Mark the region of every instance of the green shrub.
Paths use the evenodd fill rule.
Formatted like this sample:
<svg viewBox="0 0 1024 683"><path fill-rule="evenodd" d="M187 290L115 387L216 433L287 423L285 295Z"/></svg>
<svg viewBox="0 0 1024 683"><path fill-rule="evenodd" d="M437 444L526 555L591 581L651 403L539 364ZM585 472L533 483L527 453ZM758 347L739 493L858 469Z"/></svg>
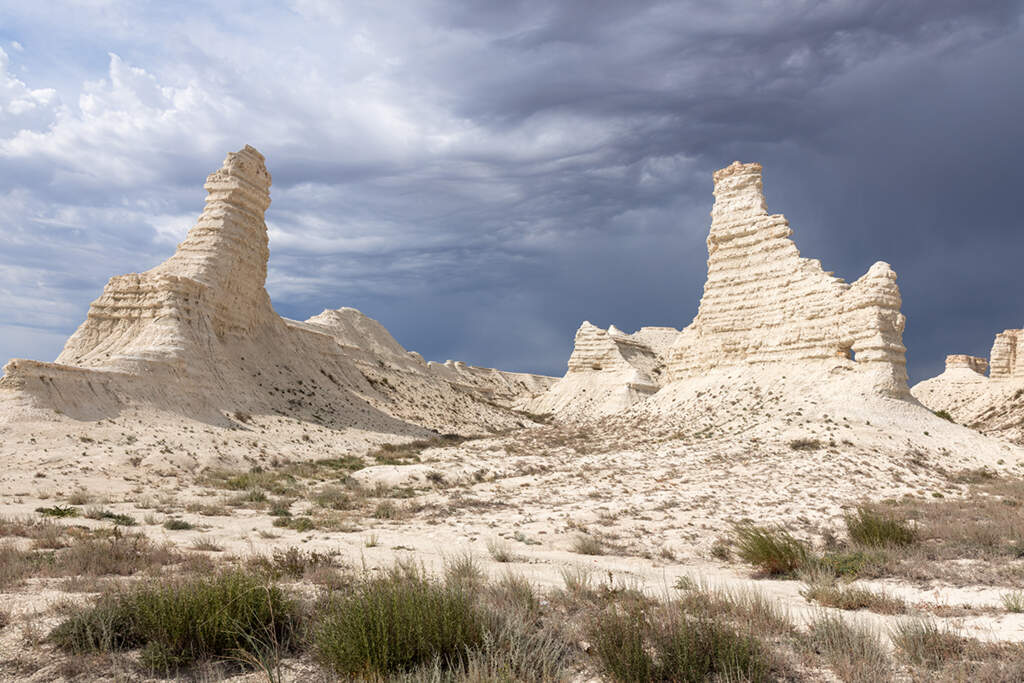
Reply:
<svg viewBox="0 0 1024 683"><path fill-rule="evenodd" d="M739 559L755 566L768 575L779 575L790 574L808 563L810 555L805 544L784 530L750 525L737 525L734 531L734 546Z"/></svg>
<svg viewBox="0 0 1024 683"><path fill-rule="evenodd" d="M880 551L874 551L866 552L862 550L839 552L827 552L817 559L816 564L836 577L843 577L854 578L876 566L883 564L886 560L886 555Z"/></svg>
<svg viewBox="0 0 1024 683"><path fill-rule="evenodd" d="M860 546L875 547L909 546L916 540L917 533L906 522L890 514L884 514L866 506L859 506L856 513L846 515L845 520L848 532L852 541Z"/></svg>
<svg viewBox="0 0 1024 683"><path fill-rule="evenodd" d="M340 675L347 676L361 675L371 677L412 670L416 666L438 660L448 670L463 668L470 652L480 647L485 640L482 614L472 601L469 592L457 584L437 584L408 569L393 571L389 576L367 580L357 585L349 595L332 597L324 606L314 636L314 647L317 658Z"/></svg>
<svg viewBox="0 0 1024 683"><path fill-rule="evenodd" d="M753 636L742 634L723 622L713 618L685 616L678 609L678 605L670 606L652 618L641 603L607 609L594 618L588 629L595 655L608 675L617 681L673 681L697 683L711 679L757 681L767 680L770 669L768 656L763 645Z"/></svg>
<svg viewBox="0 0 1024 683"><path fill-rule="evenodd" d="M66 517L72 517L77 516L78 512L77 507L56 505L51 507L42 507L36 508L36 512L46 516L61 518Z"/></svg>
<svg viewBox="0 0 1024 683"><path fill-rule="evenodd" d="M647 637L649 626L644 612L638 608L632 609L617 609L603 613L593 620L588 631L589 638L593 641L593 652L607 674L617 681L654 681L655 665L654 658L647 646Z"/></svg>
<svg viewBox="0 0 1024 683"><path fill-rule="evenodd" d="M933 413L938 417L946 420L951 422L955 422L953 418L949 412L945 410L938 410Z"/></svg>
<svg viewBox="0 0 1024 683"><path fill-rule="evenodd" d="M238 661L275 657L294 646L298 623L296 605L275 586L265 584L253 575L234 570L211 579L194 579L167 584L145 583L124 592L113 592L102 596L95 606L74 613L51 632L49 637L59 648L76 653L143 648L141 660L145 666L166 673L202 660L227 659Z"/></svg>
<svg viewBox="0 0 1024 683"><path fill-rule="evenodd" d="M165 521L163 525L166 530L189 530L195 528L192 524L184 520L173 518Z"/></svg>
<svg viewBox="0 0 1024 683"><path fill-rule="evenodd" d="M283 528L287 528L295 530L299 532L306 532L316 528L315 522L309 516L301 516L297 517L278 517L274 519L273 526Z"/></svg>

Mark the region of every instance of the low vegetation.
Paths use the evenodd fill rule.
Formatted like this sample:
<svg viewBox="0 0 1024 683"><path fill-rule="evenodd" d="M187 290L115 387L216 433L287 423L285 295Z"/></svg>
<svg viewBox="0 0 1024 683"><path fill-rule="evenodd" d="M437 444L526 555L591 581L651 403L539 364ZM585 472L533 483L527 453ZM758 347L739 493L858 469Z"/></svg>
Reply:
<svg viewBox="0 0 1024 683"><path fill-rule="evenodd" d="M294 648L301 618L295 603L276 586L265 584L257 576L234 570L210 579L193 579L170 583L145 583L103 596L95 605L73 613L50 633L49 639L62 649L75 654L95 651L106 652L141 648L141 664L159 673L171 673L200 661L221 659L261 661L274 660Z"/></svg>
<svg viewBox="0 0 1024 683"><path fill-rule="evenodd" d="M756 525L738 525L734 530L734 549L740 559L756 567L765 574L770 576L791 575L796 571L806 566L811 556L806 544L782 529L754 526Z"/></svg>

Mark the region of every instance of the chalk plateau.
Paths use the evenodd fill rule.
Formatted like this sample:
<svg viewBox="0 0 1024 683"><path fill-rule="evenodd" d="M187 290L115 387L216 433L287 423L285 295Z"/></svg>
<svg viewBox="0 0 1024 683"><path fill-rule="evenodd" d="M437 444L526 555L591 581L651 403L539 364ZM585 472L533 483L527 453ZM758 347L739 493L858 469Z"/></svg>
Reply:
<svg viewBox="0 0 1024 683"><path fill-rule="evenodd" d="M930 409L947 413L953 420L982 432L1024 444L1024 329L1008 329L996 335L988 358L958 354L947 356L944 373L916 384L911 391L914 397Z"/></svg>
<svg viewBox="0 0 1024 683"><path fill-rule="evenodd" d="M512 408L545 389L553 379L474 367L459 362L427 363L418 354L406 351L380 324L352 308L330 309L301 323L277 316L265 288L269 250L264 214L270 205L271 176L259 151L248 146L227 156L221 168L206 178L206 207L173 256L150 271L112 277L54 364L16 359L8 363L0 383L0 402L7 420L62 417L93 421L113 418L126 411L149 411L212 424L234 424L263 415L334 429L398 435L487 432L522 425L524 418Z"/></svg>

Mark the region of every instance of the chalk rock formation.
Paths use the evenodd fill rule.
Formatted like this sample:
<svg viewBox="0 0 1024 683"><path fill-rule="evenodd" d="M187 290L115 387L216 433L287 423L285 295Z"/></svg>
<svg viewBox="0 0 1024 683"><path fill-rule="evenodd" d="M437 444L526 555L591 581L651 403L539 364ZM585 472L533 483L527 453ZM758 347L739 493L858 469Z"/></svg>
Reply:
<svg viewBox="0 0 1024 683"><path fill-rule="evenodd" d="M820 261L803 258L790 238L792 232L784 215L767 213L762 186L761 165L735 163L714 173L714 203L708 246L708 275L696 319L677 336L668 358L668 371L672 381L698 376L709 370L734 366L763 366L767 364L787 364L804 368L839 369L859 374L867 378L872 391L895 397L908 395L902 332L906 320L900 312L901 299L894 272L887 263L877 262L852 286L822 270Z"/></svg>
<svg viewBox="0 0 1024 683"><path fill-rule="evenodd" d="M966 369L978 375L985 375L988 370L988 361L986 358L960 354L955 355L947 355L945 362L945 367L947 371L953 370Z"/></svg>
<svg viewBox="0 0 1024 683"><path fill-rule="evenodd" d="M1019 378L1024 377L1024 329L1010 329L996 335L990 354L991 364L991 379Z"/></svg>
<svg viewBox="0 0 1024 683"><path fill-rule="evenodd" d="M172 258L149 271L112 278L54 364L13 359L0 380L0 401L25 416L54 410L79 419L100 419L139 406L202 420L221 423L234 413L279 415L333 427L402 434L481 431L518 425L523 420L510 407L545 389L554 379L464 366L438 371L404 348L377 322L350 308L326 311L302 323L276 315L264 287L269 253L264 211L270 206L270 177L261 154L250 146L228 155L222 167L208 177L206 207Z"/></svg>
<svg viewBox="0 0 1024 683"><path fill-rule="evenodd" d="M669 385L717 372L770 370L844 380L843 390L899 399L909 399L902 332L905 324L895 272L884 262L876 262L863 277L850 285L822 270L820 261L802 258L790 237L791 231L785 216L767 214L762 188L761 165L735 163L715 173L714 203L708 246L708 274L697 316L681 333L672 328L645 328L628 337L612 326L607 333L585 322L577 334L567 374L531 405L531 410L553 412L561 416L604 415L621 411Z"/></svg>
<svg viewBox="0 0 1024 683"><path fill-rule="evenodd" d="M540 413L556 413L562 417L607 415L622 411L640 399L654 393L664 384L666 377L664 356L679 330L662 327L645 327L630 336L612 325L606 332L585 320L576 333L573 351L568 363L568 372L545 393L529 404L530 410Z"/></svg>
<svg viewBox="0 0 1024 683"><path fill-rule="evenodd" d="M948 412L955 421L983 432L1024 444L1024 356L1019 345L1024 339L1024 330L1008 329L996 335L989 359L963 355L949 355L946 359L945 371L937 376L916 384L911 391L914 397L931 410ZM984 375L987 368L990 375Z"/></svg>

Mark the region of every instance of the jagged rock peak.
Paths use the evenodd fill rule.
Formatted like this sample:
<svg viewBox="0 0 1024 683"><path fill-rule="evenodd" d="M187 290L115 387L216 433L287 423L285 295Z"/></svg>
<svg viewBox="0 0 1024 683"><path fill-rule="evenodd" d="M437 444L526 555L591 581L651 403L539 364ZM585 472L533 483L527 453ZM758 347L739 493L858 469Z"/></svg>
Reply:
<svg viewBox="0 0 1024 683"><path fill-rule="evenodd" d="M264 287L269 256L268 238L264 215L271 202L269 192L271 177L264 163L265 159L255 148L247 145L240 151L228 154L220 168L208 176L204 187L208 193L204 210L196 223L171 259L154 269L153 273L169 273L214 286L240 280L247 286L259 289Z"/></svg>
<svg viewBox="0 0 1024 683"><path fill-rule="evenodd" d="M899 397L907 394L901 301L895 273L887 263L877 261L861 279L850 285L824 271L817 260L802 258L790 237L792 231L783 215L767 213L760 164L735 162L715 173L714 203L708 241L708 274L697 317L678 337L669 354L668 365L672 380L693 377L715 368L779 362L817 362L870 374L875 391Z"/></svg>

